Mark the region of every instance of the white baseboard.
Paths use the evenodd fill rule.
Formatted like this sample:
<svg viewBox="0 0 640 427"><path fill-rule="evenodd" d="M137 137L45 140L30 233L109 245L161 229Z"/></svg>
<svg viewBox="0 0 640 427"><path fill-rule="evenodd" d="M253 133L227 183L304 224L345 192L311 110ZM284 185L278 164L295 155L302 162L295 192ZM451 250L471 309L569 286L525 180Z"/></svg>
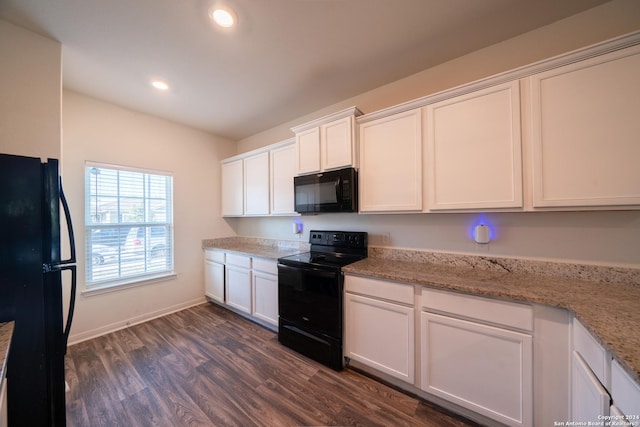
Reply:
<svg viewBox="0 0 640 427"><path fill-rule="evenodd" d="M113 332L160 317L179 311L207 302L204 296L203 297L188 301L151 312L135 316L131 318L125 319L97 328L76 334L70 334L68 345L72 345Z"/></svg>

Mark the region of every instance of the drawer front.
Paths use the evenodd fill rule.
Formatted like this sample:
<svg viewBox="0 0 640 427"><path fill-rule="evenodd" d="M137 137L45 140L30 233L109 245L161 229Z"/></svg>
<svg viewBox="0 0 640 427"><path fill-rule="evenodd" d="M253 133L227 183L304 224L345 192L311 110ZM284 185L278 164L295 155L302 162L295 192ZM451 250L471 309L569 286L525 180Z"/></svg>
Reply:
<svg viewBox="0 0 640 427"><path fill-rule="evenodd" d="M277 274L277 261L271 259L259 258L253 258L252 262L252 266L253 270L267 273L272 274Z"/></svg>
<svg viewBox="0 0 640 427"><path fill-rule="evenodd" d="M205 250L205 259L215 262L216 262L224 264L225 262L225 253L221 251L215 250L207 250L209 249Z"/></svg>
<svg viewBox="0 0 640 427"><path fill-rule="evenodd" d="M382 280L347 275L345 278L345 291L369 296L414 306L414 286L407 284Z"/></svg>
<svg viewBox="0 0 640 427"><path fill-rule="evenodd" d="M461 294L453 292L443 291L427 288L423 288L421 296L422 300L421 304L423 309L436 311L496 324L518 329L529 331L533 331L533 310L531 306L523 304L513 303L487 298Z"/></svg>
<svg viewBox="0 0 640 427"><path fill-rule="evenodd" d="M601 383L607 388L609 388L609 380L610 370L609 357L607 352L585 328L577 319L573 319L573 346L575 351L578 352Z"/></svg>
<svg viewBox="0 0 640 427"><path fill-rule="evenodd" d="M226 256L226 265L233 265L245 268L251 268L251 257L242 255L227 253Z"/></svg>

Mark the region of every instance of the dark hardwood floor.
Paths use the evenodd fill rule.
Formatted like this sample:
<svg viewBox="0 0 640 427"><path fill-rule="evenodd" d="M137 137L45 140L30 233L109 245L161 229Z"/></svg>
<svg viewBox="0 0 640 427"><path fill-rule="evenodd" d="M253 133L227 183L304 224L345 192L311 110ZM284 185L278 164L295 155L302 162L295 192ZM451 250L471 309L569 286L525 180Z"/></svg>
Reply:
<svg viewBox="0 0 640 427"><path fill-rule="evenodd" d="M311 425L370 426L465 426L475 424L445 413L428 403L409 396L349 369L338 373L280 345L275 334L221 307L207 303L69 347L66 359L67 379L71 389L67 394L67 426L307 426Z"/></svg>

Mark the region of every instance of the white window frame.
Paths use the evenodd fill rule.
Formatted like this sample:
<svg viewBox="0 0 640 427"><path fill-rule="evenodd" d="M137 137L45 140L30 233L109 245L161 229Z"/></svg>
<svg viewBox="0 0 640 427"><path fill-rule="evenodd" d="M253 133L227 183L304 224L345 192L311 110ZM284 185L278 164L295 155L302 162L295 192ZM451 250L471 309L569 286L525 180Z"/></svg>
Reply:
<svg viewBox="0 0 640 427"><path fill-rule="evenodd" d="M173 175L168 172L86 161L85 166L85 286L84 294L100 293L167 280L175 277L174 263L173 212ZM129 173L142 174L143 195L135 198L143 203L143 220L134 221L123 218L125 211L121 206L123 201L131 197L122 195L125 191L125 186L121 184L120 177L122 172ZM114 243L114 248L111 249L108 268L110 273L102 273L106 277L94 279L103 264L96 264L93 258L94 247L92 241L93 232L104 229L119 230L127 238ZM131 254L129 247L130 238L140 234L149 233L149 238L143 241L151 242L152 229L164 229L163 248L160 255L151 255L153 248L148 249L145 242L141 253ZM109 222L103 223L94 220L99 210L97 199L106 195L118 202ZM114 171L118 176L108 195L100 189L99 173L95 174L96 170ZM166 177L164 197L154 197L151 193L150 179ZM165 201L164 216L160 219L151 219L152 215L150 208L152 201ZM139 228L146 228L141 233Z"/></svg>

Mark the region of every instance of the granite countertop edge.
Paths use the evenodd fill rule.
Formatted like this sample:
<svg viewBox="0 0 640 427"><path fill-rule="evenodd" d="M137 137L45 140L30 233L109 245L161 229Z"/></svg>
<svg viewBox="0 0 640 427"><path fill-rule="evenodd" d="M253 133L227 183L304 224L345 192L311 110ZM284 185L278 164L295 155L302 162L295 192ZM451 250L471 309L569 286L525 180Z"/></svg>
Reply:
<svg viewBox="0 0 640 427"><path fill-rule="evenodd" d="M14 322L4 322L0 324L0 381L1 383L6 374L6 367L9 349L14 327Z"/></svg>
<svg viewBox="0 0 640 427"><path fill-rule="evenodd" d="M601 283L585 280L550 277L526 273L501 272L407 261L388 260L376 258L368 258L343 267L345 273L373 278L384 279L418 285L515 302L540 304L569 310L613 356L636 382L640 383L640 311L636 302L640 300L640 285L612 283Z"/></svg>

